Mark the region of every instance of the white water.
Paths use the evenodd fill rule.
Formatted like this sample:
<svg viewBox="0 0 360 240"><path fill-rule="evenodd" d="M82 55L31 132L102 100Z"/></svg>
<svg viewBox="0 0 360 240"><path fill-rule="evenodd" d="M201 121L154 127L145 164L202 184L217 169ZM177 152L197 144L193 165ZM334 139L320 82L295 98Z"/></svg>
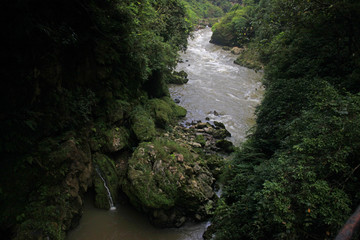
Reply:
<svg viewBox="0 0 360 240"><path fill-rule="evenodd" d="M189 75L189 82L183 86L171 85L170 89L172 97L181 99L180 104L188 110L186 121L197 120L205 121L206 116L212 121L222 121L232 134L231 140L236 144L244 140L248 129L254 124L254 108L260 102L262 91L260 80L263 75L232 63L237 56L223 50L219 47L209 43L211 35L210 28L194 32L194 39L190 40L186 54L181 54L184 62L178 65L178 70L185 70ZM95 208L92 201L93 197L88 195L85 200L84 213L79 226L68 234L67 240L161 240L200 240L210 222L196 223L188 223L181 228L159 229L152 226L145 215L138 212L128 205L118 205L115 211L108 211ZM109 192L104 180L100 174L105 186ZM221 195L221 189L216 194Z"/></svg>
<svg viewBox="0 0 360 240"><path fill-rule="evenodd" d="M189 82L184 85L170 85L170 92L173 98L179 98L181 106L185 107L188 111L187 117L185 121L199 120L204 121L208 118L212 121L218 121L223 122L228 130L232 135L231 139L235 145L239 145L246 137L246 133L254 124L254 111L256 106L260 103L263 92L261 81L262 74L233 63L236 58L231 52L225 51L219 46L209 43L210 38L212 33L210 28L208 28L194 32L194 38L189 43L186 53L180 55L184 63L179 63L176 70L179 71L183 70L188 73Z"/></svg>
<svg viewBox="0 0 360 240"><path fill-rule="evenodd" d="M116 208L113 201L110 190L107 185L105 180L101 174L100 170L98 168L94 168L96 169L96 171L102 180L103 182L103 184L106 190L107 190L109 203L110 209L111 210L116 210Z"/></svg>

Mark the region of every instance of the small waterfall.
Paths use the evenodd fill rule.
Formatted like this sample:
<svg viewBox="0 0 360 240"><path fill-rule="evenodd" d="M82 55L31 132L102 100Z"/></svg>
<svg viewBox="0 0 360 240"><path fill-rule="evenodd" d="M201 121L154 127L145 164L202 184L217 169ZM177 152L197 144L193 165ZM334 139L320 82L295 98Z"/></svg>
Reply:
<svg viewBox="0 0 360 240"><path fill-rule="evenodd" d="M107 190L109 203L110 207L110 210L116 210L116 208L113 202L113 201L110 190L107 185L105 180L101 174L100 170L97 167L95 168L98 174L102 180L105 188Z"/></svg>

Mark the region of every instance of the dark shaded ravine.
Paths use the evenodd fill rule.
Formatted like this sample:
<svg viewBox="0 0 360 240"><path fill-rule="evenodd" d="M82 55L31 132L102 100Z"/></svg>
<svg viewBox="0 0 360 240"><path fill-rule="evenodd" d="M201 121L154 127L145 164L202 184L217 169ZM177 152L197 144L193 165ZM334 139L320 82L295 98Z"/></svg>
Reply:
<svg viewBox="0 0 360 240"><path fill-rule="evenodd" d="M184 62L178 64L178 70L185 70L189 75L189 82L184 85L170 85L171 97L180 99L180 105L188 109L188 115L184 121L200 120L205 121L206 117L211 121L219 121L224 123L232 135L231 140L237 145L245 139L246 132L254 123L254 108L260 101L262 94L262 89L260 81L262 74L234 64L233 62L236 56L218 46L209 43L211 35L211 30L207 28L194 33L194 38L190 40L188 50L181 56ZM110 211L96 209L93 205L92 197L89 193L85 200L84 213L79 226L68 234L67 240L110 240L114 239L139 240L200 240L209 222L193 224L189 223L180 228L160 229L153 227L148 221L146 216L138 212L129 205L117 205L116 210Z"/></svg>

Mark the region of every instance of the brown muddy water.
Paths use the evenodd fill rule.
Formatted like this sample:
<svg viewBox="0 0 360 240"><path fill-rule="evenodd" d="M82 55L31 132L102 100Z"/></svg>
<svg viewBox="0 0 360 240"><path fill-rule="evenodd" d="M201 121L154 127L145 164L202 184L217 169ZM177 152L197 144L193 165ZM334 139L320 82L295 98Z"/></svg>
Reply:
<svg viewBox="0 0 360 240"><path fill-rule="evenodd" d="M117 205L115 210L104 210L95 208L93 202L93 197L89 193L85 199L83 216L82 217L79 226L70 232L69 233L66 239L69 240L197 240L202 239L202 235L208 224L205 222L199 224L189 223L180 228L172 228L164 229L156 228L149 223L147 217L137 211L132 207L128 205Z"/></svg>
<svg viewBox="0 0 360 240"><path fill-rule="evenodd" d="M246 138L246 133L254 123L254 110L261 100L263 92L261 82L262 74L234 64L236 56L218 46L209 43L212 32L209 27L195 32L194 37L190 39L187 51L181 55L183 62L178 64L177 71L183 70L188 73L189 82L183 86L173 85L169 86L171 97L180 99L180 105L189 110L184 122L190 122L194 120L223 122L232 135L230 139L235 145L239 145ZM129 205L116 205L116 210L101 210L94 207L90 194L85 200L84 211L79 226L68 234L67 240L200 240L210 222L196 223L189 223L180 228L158 229L151 225L145 215L138 212Z"/></svg>

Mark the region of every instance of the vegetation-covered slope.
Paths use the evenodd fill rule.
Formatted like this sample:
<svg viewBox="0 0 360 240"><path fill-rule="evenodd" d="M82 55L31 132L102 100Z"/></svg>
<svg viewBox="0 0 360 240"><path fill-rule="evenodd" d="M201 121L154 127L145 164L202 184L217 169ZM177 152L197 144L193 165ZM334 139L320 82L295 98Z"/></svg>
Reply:
<svg viewBox="0 0 360 240"><path fill-rule="evenodd" d="M182 2L186 8L187 12L188 20L194 24L204 23L212 25L215 22L227 12L231 8L233 4L232 2L227 0L223 1L215 0L182 0Z"/></svg>
<svg viewBox="0 0 360 240"><path fill-rule="evenodd" d="M251 17L253 13L254 9L253 2L241 5L237 4L233 5L229 12L217 23L212 27L213 33L211 40L212 43L225 46L235 46L242 47L250 41L254 34L253 29L251 25Z"/></svg>
<svg viewBox="0 0 360 240"><path fill-rule="evenodd" d="M167 111L158 113L169 122L187 111L178 107L167 97L168 91L165 83L175 65L178 51L186 47L190 26L185 17L186 11L184 6L176 0L143 1L95 0L90 1L76 0L54 1L32 0L7 1L1 3L1 25L2 33L0 83L0 157L1 161L0 180L0 238L35 239L47 238L62 239L66 231L76 224L81 214L82 196L95 178L93 169L95 165L101 167L109 184L118 184L114 174L114 162L107 157L123 151L131 151L140 141L151 139L155 132L155 119L137 115L136 109L141 108L150 116L150 109L145 106L151 99L164 97ZM164 128L167 122L162 121L160 127Z"/></svg>
<svg viewBox="0 0 360 240"><path fill-rule="evenodd" d="M266 66L264 83L266 91L263 101L257 110L257 121L252 133L227 168L225 176L226 182L222 202L218 208L214 224L217 239L332 239L337 232L360 202L359 188L360 126L360 77L359 73L360 61L360 10L359 2L351 0L337 1L308 1L262 0L257 5L250 22L255 32L251 47L260 53L260 59Z"/></svg>

